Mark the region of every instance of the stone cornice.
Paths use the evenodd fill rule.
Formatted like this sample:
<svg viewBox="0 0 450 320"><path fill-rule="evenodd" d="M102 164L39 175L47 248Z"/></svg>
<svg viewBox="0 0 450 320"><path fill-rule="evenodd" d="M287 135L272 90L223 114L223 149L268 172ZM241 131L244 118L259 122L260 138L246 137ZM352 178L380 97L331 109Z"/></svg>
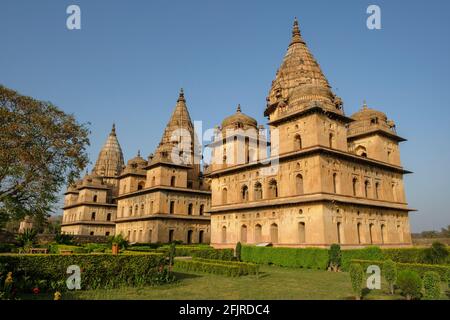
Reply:
<svg viewBox="0 0 450 320"><path fill-rule="evenodd" d="M114 199L119 200L137 196L149 193L161 191L168 191L186 193L195 193L199 195L205 195L209 196L211 195L211 191L200 190L185 188L174 187L164 186L155 186L153 187L147 188L132 192L116 196Z"/></svg>
<svg viewBox="0 0 450 320"><path fill-rule="evenodd" d="M161 213L157 213L157 214L146 215L142 216L137 216L121 218L117 218L115 221L116 224L146 220L165 219L183 220L196 221L210 221L210 216L188 215L166 214Z"/></svg>
<svg viewBox="0 0 450 320"><path fill-rule="evenodd" d="M94 202L82 201L84 202L73 203L75 204L64 206L62 209L64 210L76 207L82 206L86 206L95 207L95 206L100 207L104 207L117 208L117 204L112 204L104 203Z"/></svg>
<svg viewBox="0 0 450 320"><path fill-rule="evenodd" d="M105 226L109 226L113 227L115 226L115 222L113 221L97 221L83 220L79 220L77 221L76 221L61 223L61 226L65 226L82 225L88 225Z"/></svg>

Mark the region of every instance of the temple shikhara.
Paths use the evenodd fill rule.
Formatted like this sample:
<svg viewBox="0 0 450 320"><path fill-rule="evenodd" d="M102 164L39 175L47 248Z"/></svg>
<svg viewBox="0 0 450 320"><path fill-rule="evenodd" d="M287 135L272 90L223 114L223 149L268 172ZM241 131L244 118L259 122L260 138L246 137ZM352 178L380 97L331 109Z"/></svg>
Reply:
<svg viewBox="0 0 450 320"><path fill-rule="evenodd" d="M399 143L406 140L397 135L394 122L383 113L364 104L359 111L349 116L344 113L342 100L334 94L329 83L305 42L295 20L288 49L269 91L266 108L261 110L268 119L268 132L238 106L236 112L225 119L215 129L215 139L207 146L211 151L211 162L200 167L201 151L196 146L196 137L182 90L157 150L145 160L139 154L125 164L114 126L92 171L66 191L62 231L69 234L100 235L121 234L132 242L167 242L178 240L188 243L210 243L215 247L234 247L237 242L289 247L326 247L336 242L345 247L356 247L374 244L382 246L406 246L411 244L409 211L404 192L403 175L410 172L403 169L400 159ZM186 140L189 146L180 147Z"/></svg>

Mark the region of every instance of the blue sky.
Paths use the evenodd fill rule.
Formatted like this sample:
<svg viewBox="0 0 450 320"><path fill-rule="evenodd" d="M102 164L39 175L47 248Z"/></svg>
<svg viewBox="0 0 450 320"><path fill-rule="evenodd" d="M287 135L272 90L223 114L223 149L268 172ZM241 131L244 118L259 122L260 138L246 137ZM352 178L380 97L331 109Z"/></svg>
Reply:
<svg viewBox="0 0 450 320"><path fill-rule="evenodd" d="M114 121L126 160L133 157L139 148L145 157L154 150L177 99L179 88L183 87L192 119L203 121L204 128L211 128L234 111L239 102L244 111L262 123L268 122L263 116L267 92L288 46L294 16L298 17L302 35L321 66L336 94L342 97L346 114L350 115L359 109L364 98L370 107L382 110L397 123L398 133L409 140L401 146L402 165L415 173L405 177L406 193L410 206L420 211L410 214L413 231L437 228L450 224L450 211L446 202L450 197L449 151L450 121L450 1L433 1L310 1L204 0L128 1L0 0L0 83L27 95L52 102L67 112L75 114L79 121L91 123L91 144L89 152L93 162ZM70 31L66 28L66 7L74 3L81 7L82 30ZM381 7L382 30L369 30L366 26L366 9L372 3Z"/></svg>

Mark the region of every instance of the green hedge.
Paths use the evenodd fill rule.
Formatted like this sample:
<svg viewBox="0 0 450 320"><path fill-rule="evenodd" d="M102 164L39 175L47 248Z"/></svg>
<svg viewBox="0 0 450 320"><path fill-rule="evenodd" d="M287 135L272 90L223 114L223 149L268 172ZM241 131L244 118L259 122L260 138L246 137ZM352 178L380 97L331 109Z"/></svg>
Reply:
<svg viewBox="0 0 450 320"><path fill-rule="evenodd" d="M366 260L385 260L382 251L379 247L372 246L360 249L356 249L342 250L342 261L341 270L348 271L351 263L353 259Z"/></svg>
<svg viewBox="0 0 450 320"><path fill-rule="evenodd" d="M43 290L58 289L63 291L66 287L65 282L69 276L66 272L69 265L78 265L81 270L81 289L112 288L123 285L132 286L157 284L167 280L167 276L165 268L165 257L160 254L120 255L98 254L84 254L62 255L40 254L21 254L19 255L0 255L0 264L3 276L8 272L12 272L15 283L19 290L29 291L34 286L38 286Z"/></svg>
<svg viewBox="0 0 450 320"><path fill-rule="evenodd" d="M187 271L202 272L223 275L236 277L245 275L254 274L258 274L258 267L252 264L218 260L216 259L187 259L183 260L175 260L175 267Z"/></svg>
<svg viewBox="0 0 450 320"><path fill-rule="evenodd" d="M202 246L191 246L188 245L184 246L176 246L176 251L175 256L181 257L185 256L189 256L201 258L210 259L226 260L230 261L234 259L234 253L233 249L215 249L206 245ZM129 251L135 251L144 252L159 253L168 254L170 247L167 246L163 246L156 249L152 246L134 246L127 249Z"/></svg>
<svg viewBox="0 0 450 320"><path fill-rule="evenodd" d="M440 276L442 281L447 281L447 276L450 271L450 266L446 265L435 265L425 264L403 263L396 263L397 269L399 271L408 270L417 272L422 278L426 272L432 271L437 272ZM371 260L362 260L356 259L351 261L354 263L358 263L362 265L366 270L369 265L378 265L382 270L384 265L383 261Z"/></svg>
<svg viewBox="0 0 450 320"><path fill-rule="evenodd" d="M190 253L191 256L197 258L211 259L220 260L230 261L234 260L234 250L232 249L201 249L199 250L192 250ZM178 253L178 249L177 247L177 251Z"/></svg>
<svg viewBox="0 0 450 320"><path fill-rule="evenodd" d="M264 264L271 264L289 267L295 267L326 270L328 266L328 249L312 248L293 248L271 247L242 246L242 250L241 257L242 261Z"/></svg>

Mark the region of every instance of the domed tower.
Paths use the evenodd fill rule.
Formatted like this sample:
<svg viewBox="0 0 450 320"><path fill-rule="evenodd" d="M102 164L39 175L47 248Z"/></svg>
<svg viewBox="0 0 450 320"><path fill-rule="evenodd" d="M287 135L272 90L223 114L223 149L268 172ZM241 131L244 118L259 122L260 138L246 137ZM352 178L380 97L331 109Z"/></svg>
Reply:
<svg viewBox="0 0 450 320"><path fill-rule="evenodd" d="M407 140L397 135L394 121L388 119L385 113L368 107L364 101L363 107L358 112L354 113L351 117L354 121L349 125L348 132L349 151L359 156L374 159L394 165L401 166L399 146L399 143Z"/></svg>
<svg viewBox="0 0 450 320"><path fill-rule="evenodd" d="M319 65L309 50L300 33L297 19L295 19L292 32L292 38L285 56L273 82L267 98L267 106L263 115L268 117L271 130L272 142L272 155L281 154L291 152L301 148L316 146L323 146L344 151L347 149L345 125L352 121L344 115L342 100L333 93L330 86ZM276 128L278 130L277 134L273 133Z"/></svg>
<svg viewBox="0 0 450 320"><path fill-rule="evenodd" d="M221 126L216 128L214 140L208 147L212 149L212 157L210 166L208 167L209 172L220 169L251 163L266 157L266 148L267 144L265 138L262 134L263 127L258 125L255 119L243 113L239 104L236 111L233 115L227 117L222 121Z"/></svg>
<svg viewBox="0 0 450 320"><path fill-rule="evenodd" d="M116 132L115 124L113 124L112 129L104 145L99 154L92 173L103 178L107 184L116 185L117 183L117 179L124 165L124 159L122 151L117 137Z"/></svg>
<svg viewBox="0 0 450 320"><path fill-rule="evenodd" d="M119 195L136 191L144 189L145 185L146 175L146 171L147 161L142 158L138 150L137 156L129 160L123 170L120 176L119 187Z"/></svg>

